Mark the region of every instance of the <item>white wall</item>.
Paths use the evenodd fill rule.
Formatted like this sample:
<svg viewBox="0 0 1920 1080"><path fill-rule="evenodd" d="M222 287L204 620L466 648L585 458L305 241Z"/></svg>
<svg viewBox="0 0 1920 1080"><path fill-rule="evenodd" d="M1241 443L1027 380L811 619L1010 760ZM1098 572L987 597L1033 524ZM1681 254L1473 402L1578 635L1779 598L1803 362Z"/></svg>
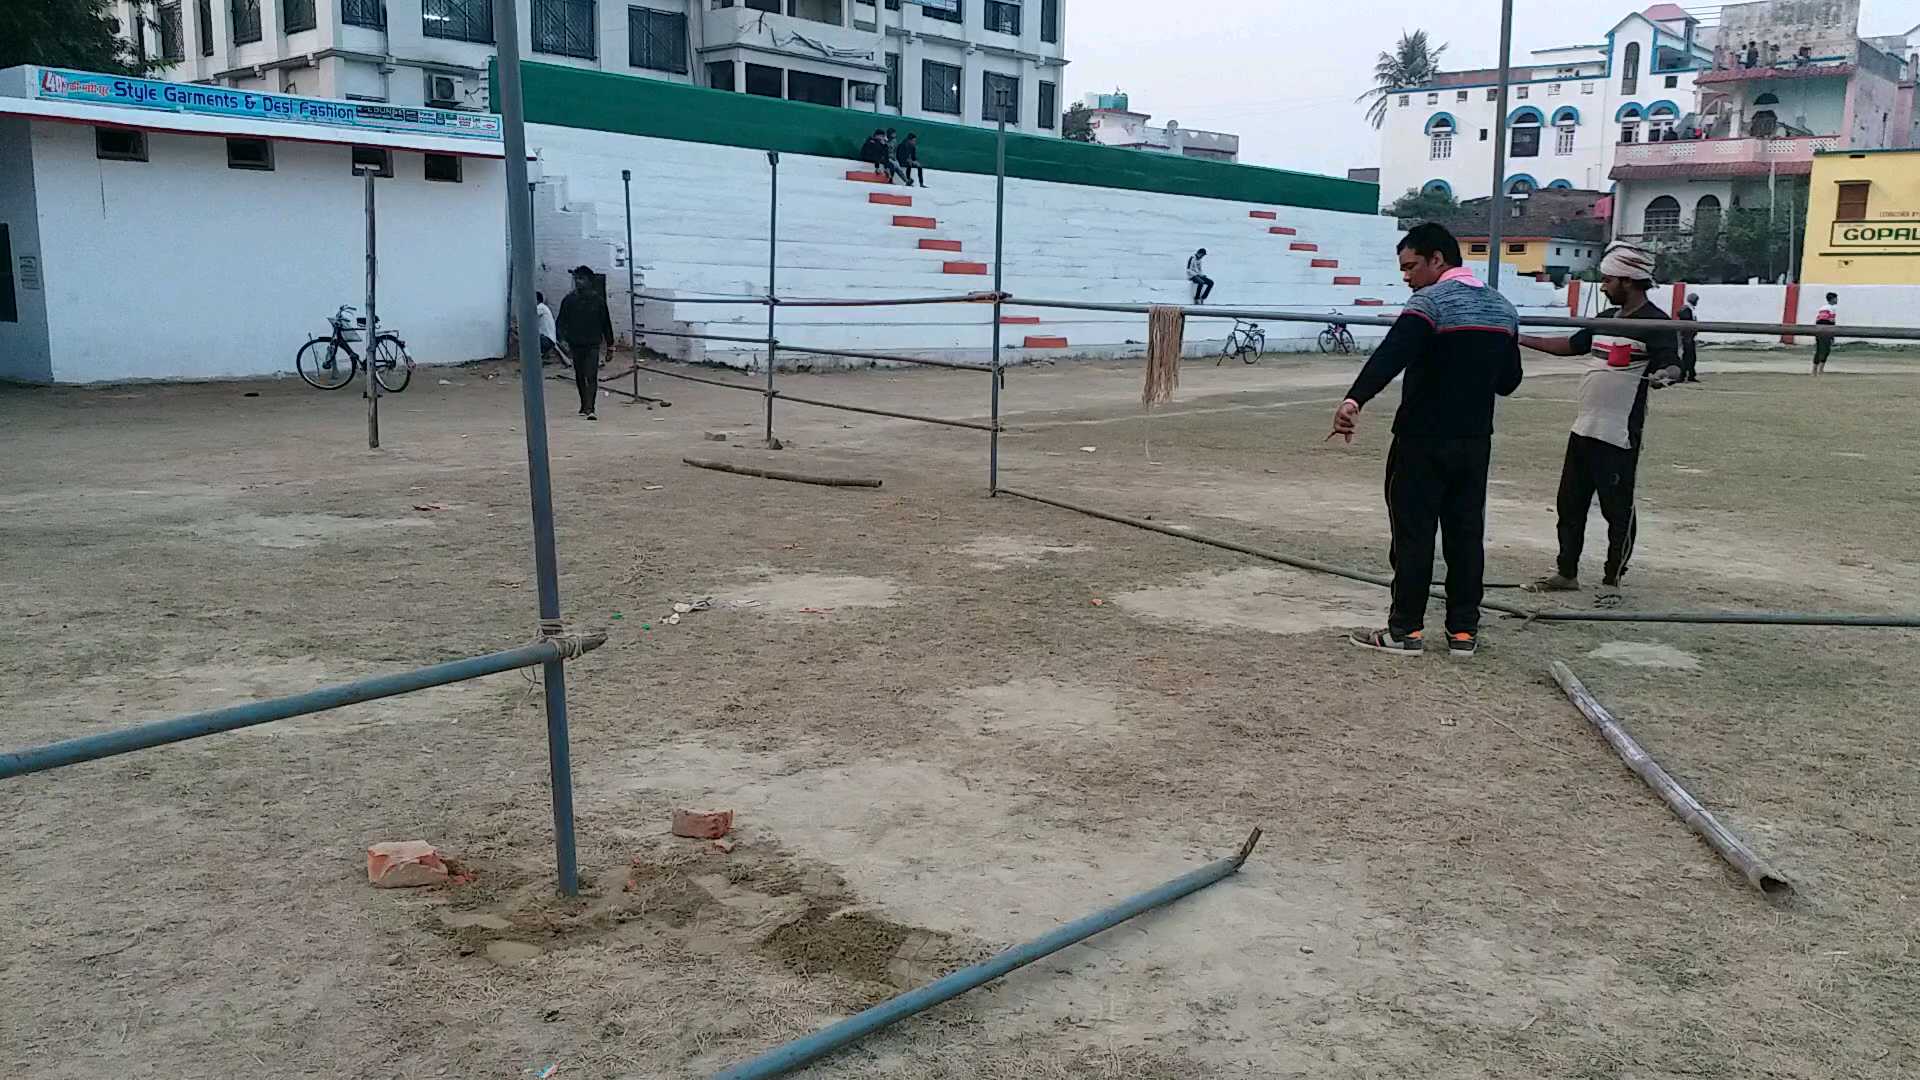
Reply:
<svg viewBox="0 0 1920 1080"><path fill-rule="evenodd" d="M66 382L291 374L295 351L307 338L325 331L325 317L343 302L361 306L364 295L364 182L351 173L348 146L278 142L273 172L229 170L222 138L149 133L147 162L102 161L95 158L94 129L77 124L33 124L33 162L39 199L54 380ZM451 363L501 355L504 341L506 270L503 167L498 160L464 158L462 184L430 183L422 179L423 155L394 151L396 178L378 181L381 323L406 339L412 354L421 363Z"/></svg>
<svg viewBox="0 0 1920 1080"><path fill-rule="evenodd" d="M1829 291L1839 294L1840 323L1855 326L1912 327L1920 322L1914 315L1920 308L1920 287L1896 285L1801 285L1796 322L1810 325ZM1776 285L1705 285L1688 287L1702 297L1697 312L1702 321L1781 323L1787 287ZM1741 335L1701 334L1701 342L1716 344L1780 344L1778 335ZM1665 284L1653 294L1664 307L1670 292ZM1801 339L1799 345L1807 345L1812 339ZM1879 344L1911 344L1884 341ZM1868 340L1841 338L1836 341Z"/></svg>
<svg viewBox="0 0 1920 1080"><path fill-rule="evenodd" d="M0 222L8 226L15 273L14 291L19 321L0 323L0 381L45 382L51 378L44 288L26 288L17 276L22 258L40 260L42 255L37 212L37 198L29 151L30 127L26 120L0 117Z"/></svg>

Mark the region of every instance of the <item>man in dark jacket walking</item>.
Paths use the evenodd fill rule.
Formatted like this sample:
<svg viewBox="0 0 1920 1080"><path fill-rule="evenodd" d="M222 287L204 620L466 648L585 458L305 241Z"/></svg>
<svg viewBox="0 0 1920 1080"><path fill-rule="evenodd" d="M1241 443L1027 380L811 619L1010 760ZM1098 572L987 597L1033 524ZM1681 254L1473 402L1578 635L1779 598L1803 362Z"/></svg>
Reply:
<svg viewBox="0 0 1920 1080"><path fill-rule="evenodd" d="M562 300L556 319L556 330L573 358L576 384L581 398L579 415L589 420L597 420L598 375L602 345L611 350L614 340L607 304L597 284L597 275L589 266L581 265L572 270L573 288Z"/></svg>
<svg viewBox="0 0 1920 1080"><path fill-rule="evenodd" d="M1351 643L1402 657L1422 654L1437 526L1447 566L1446 582L1448 647L1454 657L1472 657L1476 651L1484 580L1485 507L1496 396L1510 396L1522 380L1517 314L1511 303L1464 269L1458 241L1442 226L1428 222L1409 231L1398 245L1399 264L1414 294L1380 346L1372 354L1336 412L1332 435L1351 442L1360 410L1404 371L1405 378L1386 468L1386 495L1391 531L1392 601L1387 628L1351 634Z"/></svg>

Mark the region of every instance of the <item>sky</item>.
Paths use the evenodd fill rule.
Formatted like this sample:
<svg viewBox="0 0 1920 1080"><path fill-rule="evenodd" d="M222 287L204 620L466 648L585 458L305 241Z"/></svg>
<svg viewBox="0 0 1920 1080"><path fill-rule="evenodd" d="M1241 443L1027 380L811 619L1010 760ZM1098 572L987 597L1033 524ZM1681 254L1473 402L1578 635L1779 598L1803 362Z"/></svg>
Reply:
<svg viewBox="0 0 1920 1080"><path fill-rule="evenodd" d="M1156 126L1172 118L1184 127L1240 134L1243 162L1341 175L1349 168L1379 165L1378 137L1353 99L1369 87L1377 53L1392 47L1402 30L1426 29L1430 37L1449 46L1441 62L1445 69L1491 67L1497 64L1500 6L1495 0L1249 0L1075 0L1067 5L1065 103L1077 102L1087 92L1126 90L1132 110L1151 114ZM1618 19L1651 3L1592 4L1555 0L1515 0L1513 63L1526 63L1533 48L1599 42ZM1902 33L1920 21L1920 0L1862 0L1862 36Z"/></svg>

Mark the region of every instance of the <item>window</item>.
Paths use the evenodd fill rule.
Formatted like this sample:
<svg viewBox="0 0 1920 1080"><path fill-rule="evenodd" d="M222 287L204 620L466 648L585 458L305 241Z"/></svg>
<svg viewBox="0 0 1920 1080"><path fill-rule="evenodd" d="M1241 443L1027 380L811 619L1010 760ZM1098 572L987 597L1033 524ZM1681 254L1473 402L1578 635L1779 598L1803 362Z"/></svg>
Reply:
<svg viewBox="0 0 1920 1080"><path fill-rule="evenodd" d="M1486 243L1470 243L1470 253L1483 255L1488 253L1490 246Z"/></svg>
<svg viewBox="0 0 1920 1080"><path fill-rule="evenodd" d="M1516 88L1516 93L1515 95L1518 100L1527 100L1530 95L1530 87L1522 85Z"/></svg>
<svg viewBox="0 0 1920 1080"><path fill-rule="evenodd" d="M1038 82L1038 96L1037 127L1050 130L1056 128L1058 108L1056 83L1042 80Z"/></svg>
<svg viewBox="0 0 1920 1080"><path fill-rule="evenodd" d="M1557 246L1554 250L1555 255L1558 256L1563 254L1563 249Z"/></svg>
<svg viewBox="0 0 1920 1080"><path fill-rule="evenodd" d="M426 153L424 157L424 179L431 182L462 183L462 160L458 155Z"/></svg>
<svg viewBox="0 0 1920 1080"><path fill-rule="evenodd" d="M848 84L851 88L853 101L869 105L876 103L878 96L878 86L874 83L853 81Z"/></svg>
<svg viewBox="0 0 1920 1080"><path fill-rule="evenodd" d="M147 146L145 133L137 130L95 127L96 158L104 160L115 160L144 162L148 160Z"/></svg>
<svg viewBox="0 0 1920 1080"><path fill-rule="evenodd" d="M1428 93L1426 97L1426 103L1429 105L1433 105L1438 104L1439 96L1437 92Z"/></svg>
<svg viewBox="0 0 1920 1080"><path fill-rule="evenodd" d="M956 115L961 115L961 71L960 67L923 59L922 107L924 111Z"/></svg>
<svg viewBox="0 0 1920 1080"><path fill-rule="evenodd" d="M1507 246L1507 254L1525 254L1528 249L1528 245L1524 243L1512 243Z"/></svg>
<svg viewBox="0 0 1920 1080"><path fill-rule="evenodd" d="M1060 37L1059 0L1041 0L1041 19L1040 36L1042 43L1057 44ZM1916 68L1920 68L1920 63L1916 63Z"/></svg>
<svg viewBox="0 0 1920 1080"><path fill-rule="evenodd" d="M1559 156L1568 156L1574 154L1575 144L1575 128L1570 125L1563 125L1556 128L1555 154Z"/></svg>
<svg viewBox="0 0 1920 1080"><path fill-rule="evenodd" d="M211 11L211 0L196 0L196 22L199 35L201 56L212 56L214 51Z"/></svg>
<svg viewBox="0 0 1920 1080"><path fill-rule="evenodd" d="M1675 107L1668 105L1660 105L1649 111L1647 115L1649 126L1648 142L1658 141L1677 125L1678 117Z"/></svg>
<svg viewBox="0 0 1920 1080"><path fill-rule="evenodd" d="M1507 184L1507 194L1524 196L1531 195L1534 189L1534 185L1529 179L1523 177L1511 179ZM1517 205L1515 216L1519 216Z"/></svg>
<svg viewBox="0 0 1920 1080"><path fill-rule="evenodd" d="M1628 44L1625 50L1622 71L1621 92L1623 96L1630 96L1637 93L1638 72L1640 64L1641 50L1638 42Z"/></svg>
<svg viewBox="0 0 1920 1080"><path fill-rule="evenodd" d="M353 172L358 173L371 169L376 176L389 178L394 176L391 151L385 147L353 146L351 160Z"/></svg>
<svg viewBox="0 0 1920 1080"><path fill-rule="evenodd" d="M10 234L8 225L0 222L0 322L19 322L14 279L14 265L10 242Z"/></svg>
<svg viewBox="0 0 1920 1080"><path fill-rule="evenodd" d="M1456 102L1461 103L1466 103L1469 99L1469 92L1464 90L1456 92Z"/></svg>
<svg viewBox="0 0 1920 1080"><path fill-rule="evenodd" d="M1486 91L1486 101L1497 101L1499 92L1497 88L1491 88Z"/></svg>
<svg viewBox="0 0 1920 1080"><path fill-rule="evenodd" d="M1410 95L1403 94L1399 96L1398 103L1399 107L1408 107L1410 104Z"/></svg>
<svg viewBox="0 0 1920 1080"><path fill-rule="evenodd" d="M429 37L492 44L494 40L491 0L422 0L423 35Z"/></svg>
<svg viewBox="0 0 1920 1080"><path fill-rule="evenodd" d="M592 60L597 57L595 0L532 0L530 14L532 51ZM684 62L676 71L686 73Z"/></svg>
<svg viewBox="0 0 1920 1080"><path fill-rule="evenodd" d="M317 24L316 15L316 0L283 0L281 10L285 34L314 30Z"/></svg>
<svg viewBox="0 0 1920 1080"><path fill-rule="evenodd" d="M924 18L951 22L957 24L964 23L962 0L920 0Z"/></svg>
<svg viewBox="0 0 1920 1080"><path fill-rule="evenodd" d="M664 11L645 7L629 7L629 44L630 66L683 74L689 71L687 15L683 12ZM726 89L733 89L732 62L727 62ZM585 28L590 39L592 34L592 21L590 17Z"/></svg>
<svg viewBox="0 0 1920 1080"><path fill-rule="evenodd" d="M387 24L384 0L341 0L342 20L344 24L384 30Z"/></svg>
<svg viewBox="0 0 1920 1080"><path fill-rule="evenodd" d="M1489 140L1489 129L1481 128L1479 131L1479 142L1485 142Z"/></svg>
<svg viewBox="0 0 1920 1080"><path fill-rule="evenodd" d="M830 76L819 75L798 70L788 70L787 75L787 96L789 100L839 107L844 105L844 85L842 79Z"/></svg>
<svg viewBox="0 0 1920 1080"><path fill-rule="evenodd" d="M1541 140L1541 126L1537 119L1526 118L1516 122L1510 130L1511 137L1509 155L1516 158L1539 156Z"/></svg>
<svg viewBox="0 0 1920 1080"><path fill-rule="evenodd" d="M1019 77L984 71L983 81L982 120L999 120L1002 114L1001 101L1003 93L1005 98L1004 117L1009 124L1017 124L1020 115L1019 86Z"/></svg>
<svg viewBox="0 0 1920 1080"><path fill-rule="evenodd" d="M1694 219L1694 226L1697 233L1707 234L1718 233L1721 223L1722 208L1719 198L1710 194L1701 196L1697 203Z"/></svg>
<svg viewBox="0 0 1920 1080"><path fill-rule="evenodd" d="M272 144L267 139L247 138L226 138L227 162L229 169L261 171L272 171L274 167Z"/></svg>
<svg viewBox="0 0 1920 1080"><path fill-rule="evenodd" d="M745 65L745 89L748 94L779 98L785 96L783 71L779 68L749 63Z"/></svg>
<svg viewBox="0 0 1920 1080"><path fill-rule="evenodd" d="M1440 130L1436 129L1430 137L1430 160L1449 160L1452 155L1453 133L1450 129Z"/></svg>
<svg viewBox="0 0 1920 1080"><path fill-rule="evenodd" d="M1595 87L1593 82L1583 82L1581 85L1581 93L1584 95L1591 95L1595 93Z"/></svg>
<svg viewBox="0 0 1920 1080"><path fill-rule="evenodd" d="M1677 231L1680 223L1680 207L1677 199L1671 196L1660 196L1649 202L1644 212L1643 231L1648 233Z"/></svg>
<svg viewBox="0 0 1920 1080"><path fill-rule="evenodd" d="M161 59L170 62L176 62L185 59L182 10L179 2L163 3L158 10Z"/></svg>
<svg viewBox="0 0 1920 1080"><path fill-rule="evenodd" d="M1553 83L1548 85L1546 90L1547 96L1559 96L1562 91L1562 86L1558 83Z"/></svg>
<svg viewBox="0 0 1920 1080"><path fill-rule="evenodd" d="M1838 184L1838 200L1835 221L1866 221L1869 193L1869 182L1843 181Z"/></svg>
<svg viewBox="0 0 1920 1080"><path fill-rule="evenodd" d="M262 39L261 14L259 0L230 0L231 37L235 45L258 42Z"/></svg>
<svg viewBox="0 0 1920 1080"><path fill-rule="evenodd" d="M1020 3L1003 0L985 0L984 11L984 28L991 32L997 32L1018 36L1021 32L1021 7Z"/></svg>
<svg viewBox="0 0 1920 1080"><path fill-rule="evenodd" d="M1668 89L1675 89L1678 85L1678 76L1670 75L1665 77L1664 82L1664 87Z"/></svg>
<svg viewBox="0 0 1920 1080"><path fill-rule="evenodd" d="M1623 144L1630 144L1638 141L1638 119L1622 122L1619 141Z"/></svg>
<svg viewBox="0 0 1920 1080"><path fill-rule="evenodd" d="M887 53L885 57L886 77L884 92L884 104L889 107L902 108L901 57L899 53Z"/></svg>
<svg viewBox="0 0 1920 1080"><path fill-rule="evenodd" d="M735 64L731 61L710 62L706 65L707 85L716 90L735 91Z"/></svg>

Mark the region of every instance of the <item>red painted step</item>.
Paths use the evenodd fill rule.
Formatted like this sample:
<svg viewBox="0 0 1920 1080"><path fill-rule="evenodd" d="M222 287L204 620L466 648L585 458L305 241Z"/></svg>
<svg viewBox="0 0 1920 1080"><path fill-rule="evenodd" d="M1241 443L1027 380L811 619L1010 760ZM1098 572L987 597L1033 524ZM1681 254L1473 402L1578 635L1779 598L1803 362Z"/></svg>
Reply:
<svg viewBox="0 0 1920 1080"><path fill-rule="evenodd" d="M1064 348L1069 346L1068 339L1064 337L1044 336L1031 336L1024 337L1024 347L1032 349L1045 348Z"/></svg>
<svg viewBox="0 0 1920 1080"><path fill-rule="evenodd" d="M971 275L986 275L988 271L987 264L979 262L953 261L943 262L942 272L946 274Z"/></svg>
<svg viewBox="0 0 1920 1080"><path fill-rule="evenodd" d="M1273 226L1268 229L1269 233L1275 235L1292 236L1297 234L1297 230L1292 227Z"/></svg>
<svg viewBox="0 0 1920 1080"><path fill-rule="evenodd" d="M900 227L928 229L937 228L937 222L935 218L929 217L905 215L895 215L892 219L892 225Z"/></svg>
<svg viewBox="0 0 1920 1080"><path fill-rule="evenodd" d="M1338 285L1358 285L1362 283L1362 279L1358 276L1336 276L1333 280L1333 284Z"/></svg>
<svg viewBox="0 0 1920 1080"><path fill-rule="evenodd" d="M1040 316L1011 316L1003 315L1000 320L1002 325L1037 325L1042 321Z"/></svg>
<svg viewBox="0 0 1920 1080"><path fill-rule="evenodd" d="M858 170L845 172L845 179L849 181L886 184L890 182L889 177L882 173Z"/></svg>
<svg viewBox="0 0 1920 1080"><path fill-rule="evenodd" d="M1313 268L1337 268L1340 262L1336 259L1326 258L1317 258L1310 261Z"/></svg>
<svg viewBox="0 0 1920 1080"><path fill-rule="evenodd" d="M962 250L962 242L955 240L929 239L923 238L918 241L918 248L924 250L933 250L953 252L958 252Z"/></svg>
<svg viewBox="0 0 1920 1080"><path fill-rule="evenodd" d="M1297 242L1289 243L1289 249L1294 251L1315 252L1319 250L1318 245L1313 243Z"/></svg>
<svg viewBox="0 0 1920 1080"><path fill-rule="evenodd" d="M869 193L868 198L869 204L876 204L909 207L913 205L913 198L907 195L883 193Z"/></svg>
<svg viewBox="0 0 1920 1080"><path fill-rule="evenodd" d="M1381 299L1371 298L1358 298L1353 301L1354 306L1384 306L1385 301Z"/></svg>
<svg viewBox="0 0 1920 1080"><path fill-rule="evenodd" d="M1249 212L1249 218L1272 220L1277 219L1277 213L1273 211L1262 211L1256 210Z"/></svg>

